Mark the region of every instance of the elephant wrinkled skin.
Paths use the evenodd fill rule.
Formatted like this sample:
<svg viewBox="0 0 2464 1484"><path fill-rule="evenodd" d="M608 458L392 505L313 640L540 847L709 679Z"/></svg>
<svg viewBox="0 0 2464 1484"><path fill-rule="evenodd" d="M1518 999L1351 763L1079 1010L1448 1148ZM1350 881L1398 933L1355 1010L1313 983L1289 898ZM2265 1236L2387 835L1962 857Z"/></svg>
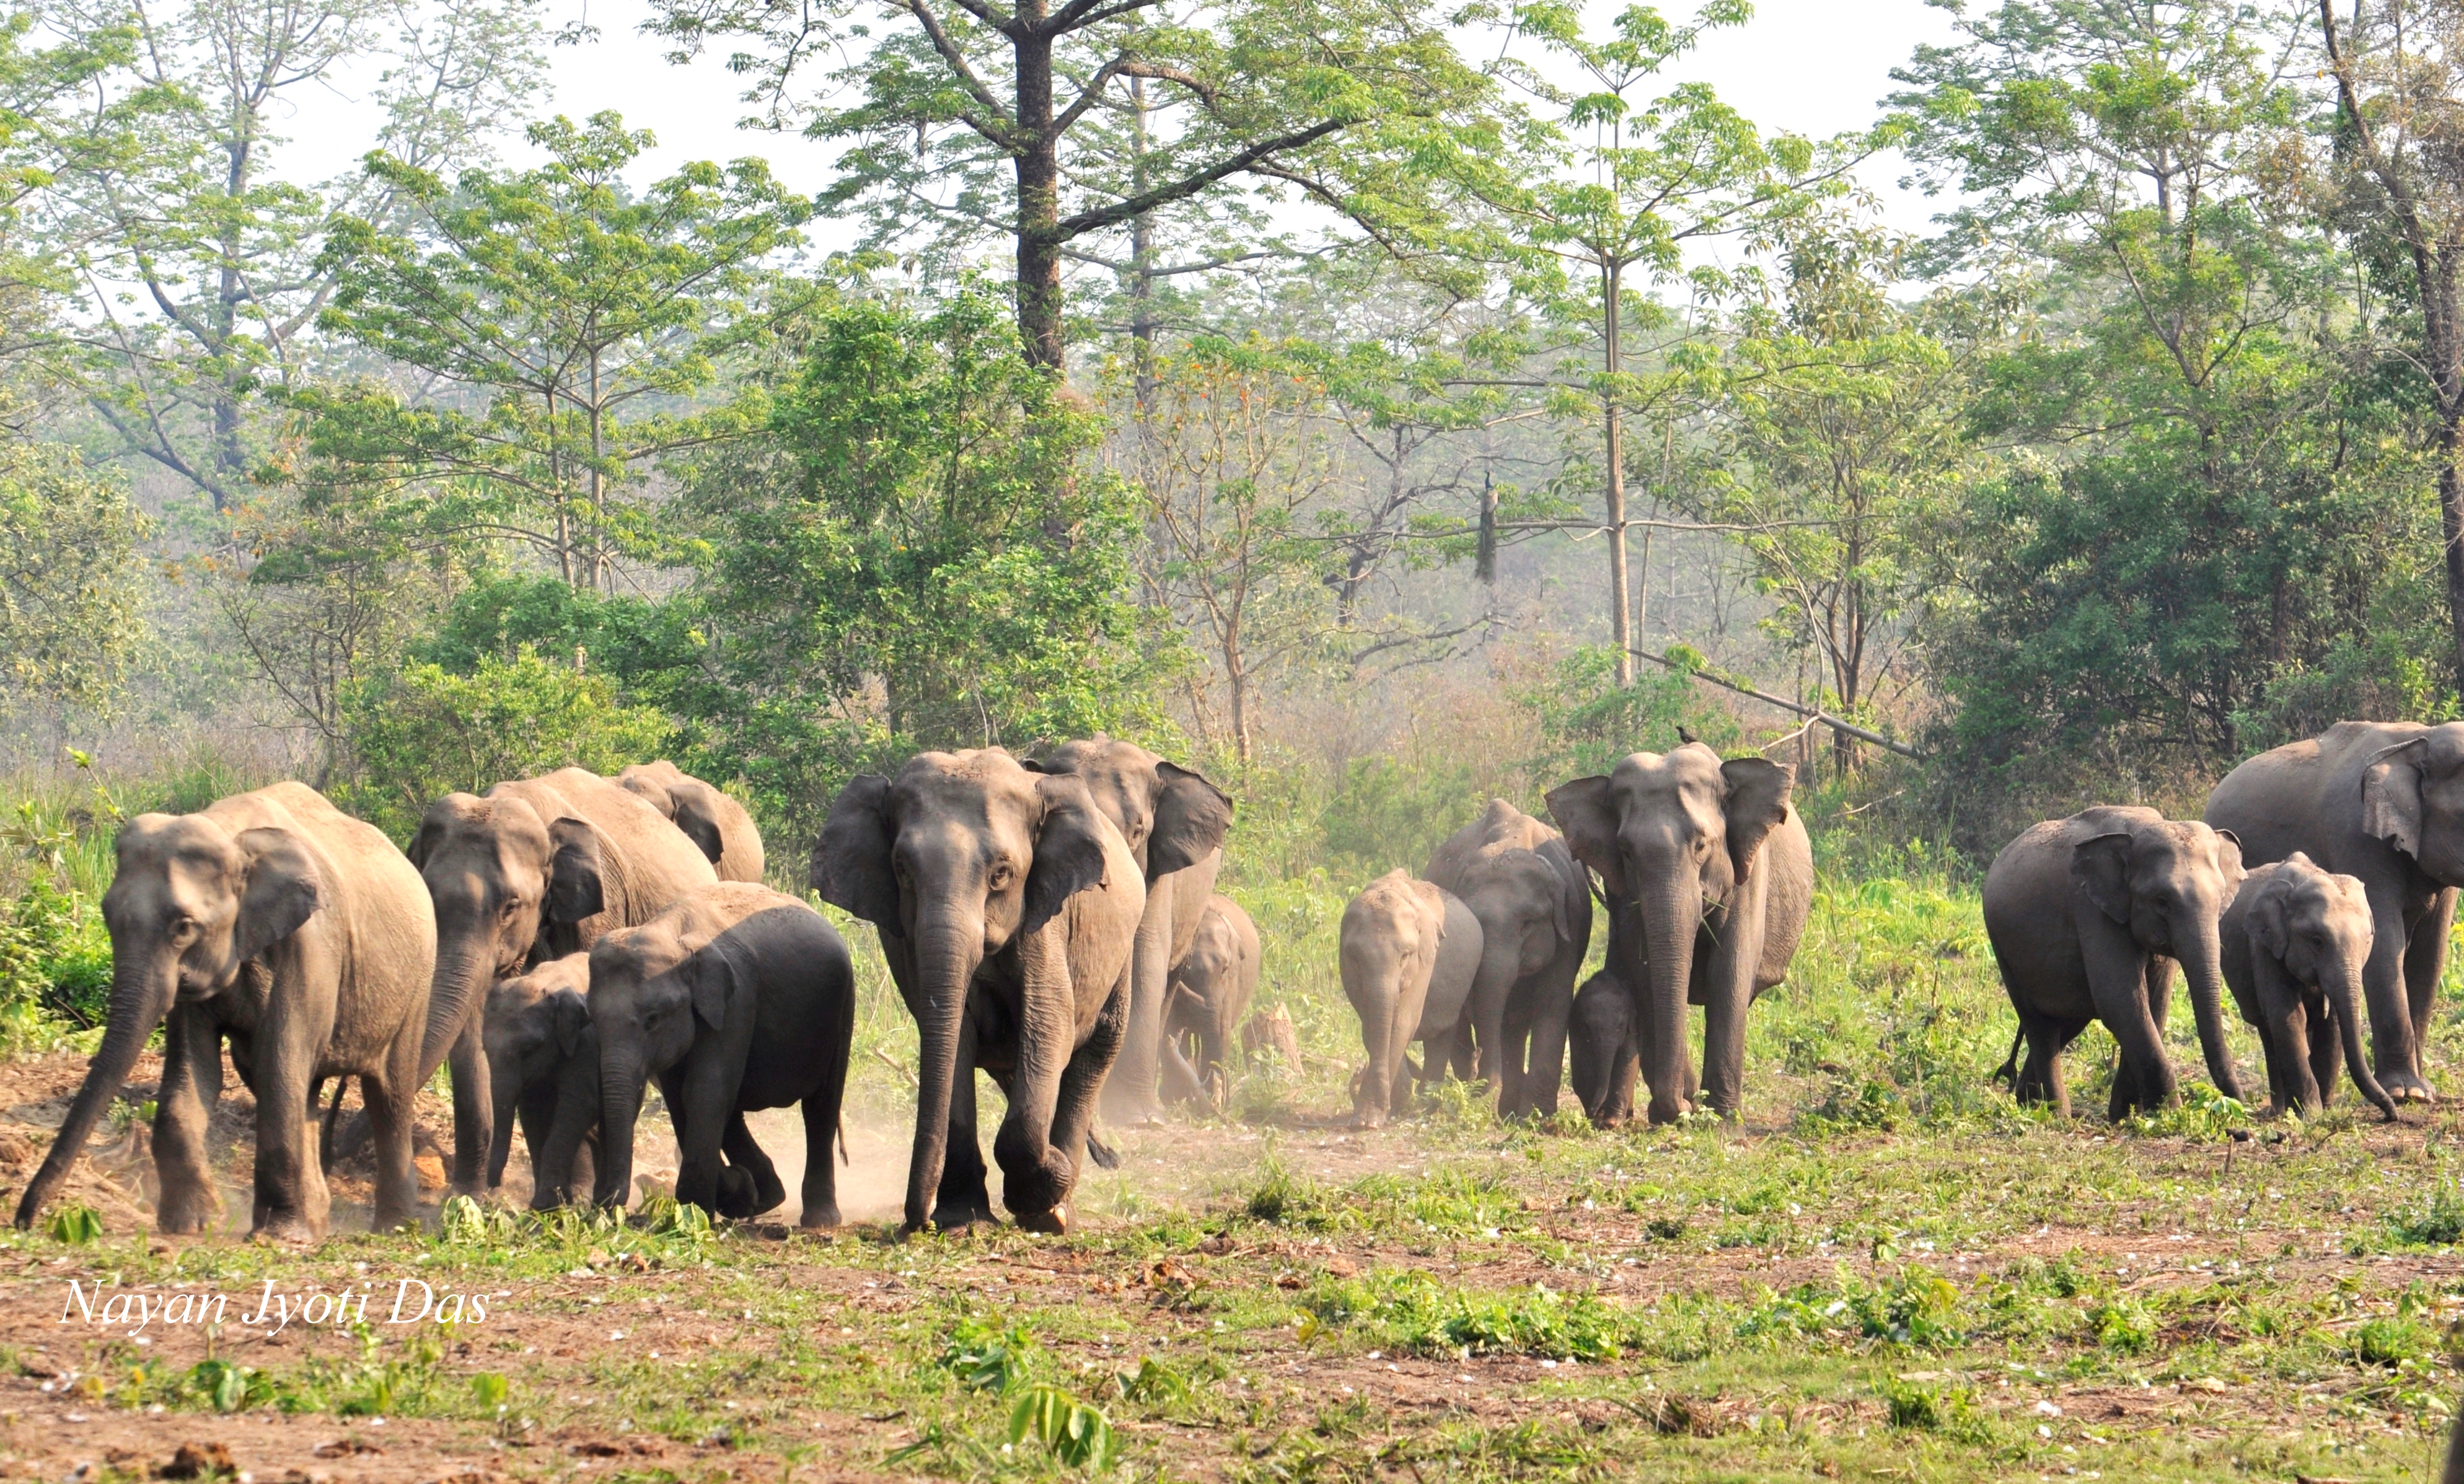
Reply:
<svg viewBox="0 0 2464 1484"><path fill-rule="evenodd" d="M765 851L758 829L745 806L716 787L682 772L670 760L626 767L614 781L644 799L683 832L710 861L719 880L759 884L764 880Z"/></svg>
<svg viewBox="0 0 2464 1484"><path fill-rule="evenodd" d="M1400 1110L1409 1041L1424 1042L1422 1082L1434 1080L1446 1069L1483 956L1483 929L1477 917L1453 894L1398 869L1371 883L1348 904L1339 929L1339 965L1346 996L1360 1018L1367 1062L1354 1083L1354 1118L1362 1126L1376 1127Z"/></svg>
<svg viewBox="0 0 2464 1484"><path fill-rule="evenodd" d="M832 1145L838 1132L853 1032L854 995L851 958L839 933L806 904L763 886L718 882L688 893L642 925L610 930L590 949L589 1013L599 1042L603 1156L595 1198L604 1206L621 1205L630 1184L635 1126L647 1081L658 1079L680 1150L675 1198L725 1215L752 1217L779 1205L784 1187L744 1123L744 1112L800 1104L806 1146L800 1224L809 1229L839 1225Z"/></svg>
<svg viewBox="0 0 2464 1484"><path fill-rule="evenodd" d="M2237 835L2249 864L2272 863L2300 850L2325 871L2352 876L2362 883L2372 918L2373 938L2363 982L2375 1078L2397 1102L2434 1099L2421 1067L2420 1042L2444 969L2457 889L2464 884L2464 721L2442 725L2343 722L2316 738L2280 747L2241 763L2215 788L2205 812L2206 822Z"/></svg>
<svg viewBox="0 0 2464 1484"><path fill-rule="evenodd" d="M2395 1116L2394 1102L2374 1079L2362 1047L2359 1002L2363 971L2371 948L2372 928L2365 888L2356 878L2324 872L2298 851L2285 861L2251 869L2219 924L2224 976L2242 1017L2260 1034L2275 1111L2314 1116L2331 1097L2339 1050L2358 1090L2389 1120Z"/></svg>
<svg viewBox="0 0 2464 1484"><path fill-rule="evenodd" d="M1553 1114L1562 1076L1565 1042L1574 980L1591 942L1592 904L1587 880L1557 830L1493 797L1479 818L1441 843L1422 878L1460 899L1483 927L1483 957L1470 993L1466 1015L1477 1045L1478 1075L1497 1090L1501 1116Z"/></svg>
<svg viewBox="0 0 2464 1484"><path fill-rule="evenodd" d="M252 1232L287 1239L323 1237L330 1211L312 1113L314 1091L326 1077L359 1077L376 1139L375 1225L380 1231L416 1222L417 1189L412 1167L412 1102L423 1081L418 1061L435 945L434 917L419 875L385 837L296 781L225 798L191 816L139 815L120 830L116 877L101 905L113 946L114 975L106 1032L49 1154L17 1207L16 1225L26 1228L62 1181L158 1024L166 1030L152 1148L161 1186L156 1229L172 1234L202 1231L220 1207L206 1143L209 1123L222 1087L222 1043L257 1103Z"/></svg>
<svg viewBox="0 0 2464 1484"><path fill-rule="evenodd" d="M1700 742L1687 742L1666 754L1632 753L1608 775L1574 780L1549 793L1548 803L1576 858L1601 877L1612 923L1609 970L1627 989L1631 1002L1629 1032L1649 1094L1649 1122L1669 1123L1694 1108L1699 1088L1685 1038L1688 1003L1705 1007L1701 1101L1725 1117L1740 1112L1747 1012L1755 998L1783 980L1805 927L1813 884L1810 838L1790 800L1793 770L1755 756L1727 760ZM1631 911L1631 931L1620 930L1619 912Z"/></svg>
<svg viewBox="0 0 2464 1484"><path fill-rule="evenodd" d="M1132 957L1147 904L1145 875L1122 835L1078 777L1032 772L1001 749L918 754L892 779L861 775L839 792L812 854L811 884L824 899L874 925L900 994L919 1025L918 1113L905 1205L905 1230L957 1226L992 1218L976 1123L976 1069L991 1073L1009 1102L994 1148L1004 1174L1004 1202L1027 1229L1061 1232L1098 1091L1119 1050L1128 1021Z"/></svg>
<svg viewBox="0 0 2464 1484"><path fill-rule="evenodd" d="M2103 1022L2121 1049L2107 1115L2154 1110L2178 1101L2178 1081L2161 1044L2173 962L2185 969L2211 1079L2227 1097L2240 1096L2223 1022L2220 920L2244 876L2237 840L2198 821L2168 821L2148 808L2095 807L2063 819L2041 821L2015 838L1991 863L1982 894L1983 915L2001 977L2020 1023L2003 1070L2020 1102L2050 1102L2067 1117L2068 1100L2059 1055L2092 1018ZM2028 1060L2017 1066L2022 1042Z"/></svg>
<svg viewBox="0 0 2464 1484"><path fill-rule="evenodd" d="M1263 962L1258 932L1247 913L1226 896L1211 896L1189 949L1173 970L1169 981L1164 1053L1170 1069L1165 1080L1172 1088L1187 1087L1184 1099L1220 1110L1229 1100L1229 1053L1234 1031L1254 999ZM1193 1055L1184 1057L1178 1040L1193 1042Z"/></svg>
<svg viewBox="0 0 2464 1484"><path fill-rule="evenodd" d="M531 1158L534 1189L531 1209L544 1211L570 1204L575 1186L595 1183L600 1126L598 1038L588 1012L589 962L585 951L544 962L529 972L500 982L489 991L482 1034L495 1109L487 1179L492 1189L501 1187L517 1116Z"/></svg>
<svg viewBox="0 0 2464 1484"><path fill-rule="evenodd" d="M495 982L545 961L588 949L604 931L647 921L685 892L717 880L702 851L649 803L596 774L570 766L535 779L499 782L483 797L453 793L430 805L408 853L433 901L436 925L435 968L419 1066L422 1081L451 1058L456 1148L451 1178L454 1189L475 1193L484 1189L485 1162L494 1140L494 1102L482 1039L486 993Z"/></svg>

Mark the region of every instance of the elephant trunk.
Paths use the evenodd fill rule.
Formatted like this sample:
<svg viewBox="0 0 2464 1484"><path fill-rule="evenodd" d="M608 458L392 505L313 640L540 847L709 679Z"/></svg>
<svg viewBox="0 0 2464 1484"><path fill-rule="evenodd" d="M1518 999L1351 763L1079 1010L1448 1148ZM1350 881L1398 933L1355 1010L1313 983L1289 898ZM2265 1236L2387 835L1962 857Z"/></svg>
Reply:
<svg viewBox="0 0 2464 1484"><path fill-rule="evenodd" d="M599 1076L602 1141L594 1197L596 1205L620 1210L627 1200L631 1182L635 1128L644 1094L647 1072L638 1049L625 1054L603 1046Z"/></svg>
<svg viewBox="0 0 2464 1484"><path fill-rule="evenodd" d="M982 957L981 925L965 914L947 910L920 915L917 925L917 998L911 1007L919 1024L918 1107L904 1215L905 1231L921 1231L929 1222L944 1167L951 1125L953 1098L959 1074L958 1050L967 996Z"/></svg>
<svg viewBox="0 0 2464 1484"><path fill-rule="evenodd" d="M1670 1123L1691 1110L1693 1077L1686 1038L1689 981L1695 937L1701 918L1702 889L1698 876L1682 868L1670 873L1676 878L1640 901L1647 962L1628 982L1643 986L1633 1018L1645 1079L1650 1088L1649 1122L1655 1124Z"/></svg>
<svg viewBox="0 0 2464 1484"><path fill-rule="evenodd" d="M2366 953L2339 954L2321 966L2321 987L2334 1015L2347 1071L2360 1093L2389 1121L2396 1119L2395 1104L2371 1071L2363 1046L2357 985L2362 983Z"/></svg>
<svg viewBox="0 0 2464 1484"><path fill-rule="evenodd" d="M441 925L416 1084L424 1086L451 1054L473 1014L480 1008L495 978L496 957L481 925Z"/></svg>
<svg viewBox="0 0 2464 1484"><path fill-rule="evenodd" d="M105 1034L41 1168L21 1197L14 1225L24 1230L54 1194L85 1146L104 1110L121 1089L149 1037L168 1015L176 996L179 964L178 955L165 949L157 954L117 959Z"/></svg>
<svg viewBox="0 0 2464 1484"><path fill-rule="evenodd" d="M487 1167L487 1186L492 1189L501 1186L508 1162L518 1099L524 1084L517 1066L491 1056L488 1059L494 1114ZM534 1148L534 1173L536 1178L537 1152Z"/></svg>
<svg viewBox="0 0 2464 1484"><path fill-rule="evenodd" d="M1055 1148L1051 1137L1062 1081L1077 1041L1076 999L1066 953L1066 921L1057 917L1019 943L1022 976L1022 1011L1012 1101L996 1140L995 1154L1004 1172L1004 1205L1023 1219L1059 1209L1073 1186L1076 1169L1074 1151Z"/></svg>
<svg viewBox="0 0 2464 1484"><path fill-rule="evenodd" d="M2211 1082L2225 1096L2238 1100L2242 1097L2226 1030L2222 1006L2226 993L2221 969L2222 957L2218 919L2211 915L2204 916L2189 935L2176 935L2175 943L2188 943L2188 949L2177 955L2187 979L2195 1015L2196 1027Z"/></svg>

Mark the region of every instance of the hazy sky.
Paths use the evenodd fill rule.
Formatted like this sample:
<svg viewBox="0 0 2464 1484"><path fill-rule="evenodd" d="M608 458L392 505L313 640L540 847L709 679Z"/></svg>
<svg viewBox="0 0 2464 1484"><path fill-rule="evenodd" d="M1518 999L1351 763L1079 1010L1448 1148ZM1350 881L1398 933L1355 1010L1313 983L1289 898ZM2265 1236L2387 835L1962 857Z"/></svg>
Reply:
<svg viewBox="0 0 2464 1484"><path fill-rule="evenodd" d="M1672 71L1672 78L1704 79L1768 132L1791 131L1819 137L1864 126L1876 118L1878 100L1892 88L1888 74L1919 42L1943 39L1949 32L1943 12L1917 0L1757 0L1755 20L1741 30L1718 33ZM641 176L645 180L686 160L768 157L791 188L810 192L827 181L830 149L797 137L738 130L740 84L715 57L679 68L663 59L663 44L636 30L649 11L646 0L554 0L551 26L586 17L602 33L599 41L552 52L553 109L578 118L611 107L657 135L659 148ZM347 79L333 93L303 98L289 126L288 173L315 179L347 168L367 136ZM1933 207L1892 185L1903 168L1894 158L1868 166L1866 183L1884 195L1886 217L1903 229L1922 229ZM826 222L819 234L825 242L835 231ZM1682 14L1683 0L1662 9Z"/></svg>

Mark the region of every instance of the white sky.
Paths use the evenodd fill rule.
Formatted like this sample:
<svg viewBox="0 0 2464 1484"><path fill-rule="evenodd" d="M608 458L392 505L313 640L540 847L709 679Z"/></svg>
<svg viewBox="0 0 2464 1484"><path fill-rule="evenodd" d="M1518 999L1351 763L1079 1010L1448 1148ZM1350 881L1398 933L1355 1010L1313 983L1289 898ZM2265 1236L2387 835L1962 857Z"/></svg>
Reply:
<svg viewBox="0 0 2464 1484"><path fill-rule="evenodd" d="M1705 80L1765 130L1822 137L1868 125L1879 114L1878 101L1894 87L1888 74L1918 43L1947 38L1947 16L1919 0L1758 0L1754 21L1740 30L1714 33L1697 52L1671 69L1671 80ZM646 0L551 0L550 28L585 18L600 29L600 41L552 51L552 109L577 118L612 107L632 126L653 130L660 147L642 164L640 179L647 181L689 160L763 156L793 190L815 192L829 180L830 148L795 136L740 130L740 84L715 56L683 68L666 62L663 43L637 31L649 10ZM327 178L350 167L366 144L369 124L345 78L334 92L302 98L290 123L285 173L300 179ZM1885 219L1902 230L1922 230L1934 207L1922 198L1895 188L1903 165L1894 156L1875 161L1864 172L1865 183L1882 197ZM815 236L825 247L841 229L823 222ZM1661 5L1672 15L1686 11L1685 0ZM1595 6L1597 21L1614 12L1609 6Z"/></svg>

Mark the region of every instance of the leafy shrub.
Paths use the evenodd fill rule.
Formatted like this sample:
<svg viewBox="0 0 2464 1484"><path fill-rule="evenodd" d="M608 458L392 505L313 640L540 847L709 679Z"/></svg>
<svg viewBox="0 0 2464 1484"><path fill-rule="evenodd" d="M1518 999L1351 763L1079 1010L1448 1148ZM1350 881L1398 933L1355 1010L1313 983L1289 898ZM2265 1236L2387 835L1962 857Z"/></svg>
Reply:
<svg viewBox="0 0 2464 1484"><path fill-rule="evenodd" d="M450 792L481 792L498 781L530 776L571 764L607 775L664 752L671 727L663 712L620 703L613 680L524 651L510 662L481 655L468 676L429 664L411 664L393 676L356 686L344 702L344 727L360 775L348 797L359 813L400 840L407 840L429 802Z"/></svg>
<svg viewBox="0 0 2464 1484"><path fill-rule="evenodd" d="M2362 1364L2394 1368L2408 1362L2418 1362L2433 1354L2438 1339L2429 1327L2405 1314L2374 1318L2360 1324L2353 1333L2353 1350Z"/></svg>
<svg viewBox="0 0 2464 1484"><path fill-rule="evenodd" d="M81 1203L71 1203L55 1208L45 1229L55 1240L73 1245L90 1245L100 1240L105 1232L100 1213L92 1207Z"/></svg>
<svg viewBox="0 0 2464 1484"><path fill-rule="evenodd" d="M78 889L60 889L46 876L36 876L14 904L0 912L0 1015L7 1021L7 1038L21 1050L42 1043L46 1020L57 1019L83 1030L99 1025L107 1013L113 960L108 933L95 902Z"/></svg>
<svg viewBox="0 0 2464 1484"><path fill-rule="evenodd" d="M1842 1266L1831 1287L1810 1283L1771 1297L1740 1325L1740 1334L1748 1338L1779 1334L1818 1335L1841 1331L1860 1339L1924 1348L1944 1348L1959 1344L1965 1337L1959 1322L1960 1294L1949 1280L1920 1268L1903 1268L1885 1284L1867 1283Z"/></svg>
<svg viewBox="0 0 2464 1484"><path fill-rule="evenodd" d="M985 1319L969 1319L957 1323L935 1364L952 1375L963 1389L1005 1395L1023 1384L1038 1350L1029 1333L1022 1327L1000 1328Z"/></svg>
<svg viewBox="0 0 2464 1484"><path fill-rule="evenodd" d="M1035 1437L1062 1464L1099 1472L1110 1467L1117 1455L1117 1438L1102 1412L1056 1386L1039 1385L1024 1388L1013 1408L1009 1422L1010 1442L1015 1445Z"/></svg>
<svg viewBox="0 0 2464 1484"><path fill-rule="evenodd" d="M2157 1337L2157 1321L2139 1301L2125 1298L2115 1298L2099 1301L2086 1315L2087 1327L2096 1343L2105 1350L2127 1355L2145 1355L2154 1346Z"/></svg>
<svg viewBox="0 0 2464 1484"><path fill-rule="evenodd" d="M1978 1441L1985 1425L1977 1408L1975 1394L1968 1387L1953 1386L1936 1386L1907 1378L1888 1377L1881 1387L1891 1428L1947 1433L1967 1441Z"/></svg>
<svg viewBox="0 0 2464 1484"><path fill-rule="evenodd" d="M1402 1352L1433 1356L1516 1354L1556 1359L1611 1360L1622 1352L1621 1320L1617 1312L1590 1295L1563 1296L1538 1284L1528 1290L1497 1292L1442 1287L1423 1273L1402 1272L1352 1279L1325 1279L1308 1293L1301 1305L1324 1329L1368 1324L1387 1347Z"/></svg>
<svg viewBox="0 0 2464 1484"><path fill-rule="evenodd" d="M2384 1220L2392 1240L2398 1245L2417 1247L2448 1247L2464 1241L2464 1192L2441 1184L2419 1201L2387 1213Z"/></svg>

